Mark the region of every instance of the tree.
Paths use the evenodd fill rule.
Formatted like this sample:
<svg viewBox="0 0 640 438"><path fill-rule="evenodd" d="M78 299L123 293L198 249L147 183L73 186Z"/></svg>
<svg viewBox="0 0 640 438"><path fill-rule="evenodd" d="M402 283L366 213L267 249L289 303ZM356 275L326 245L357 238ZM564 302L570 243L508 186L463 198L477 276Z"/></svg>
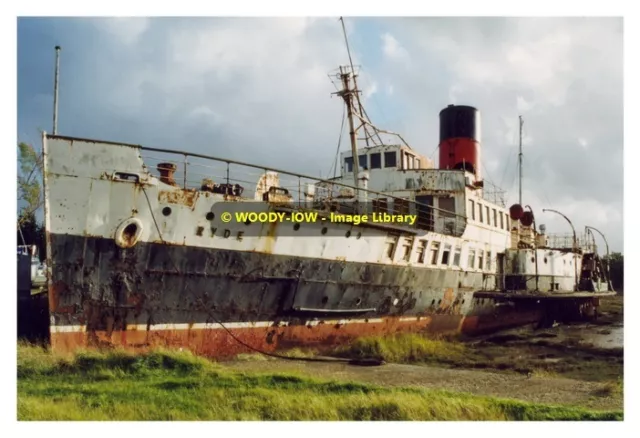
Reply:
<svg viewBox="0 0 640 438"><path fill-rule="evenodd" d="M605 257L609 264L610 275L613 288L617 291L624 291L624 258L622 253L614 252L609 255L609 258Z"/></svg>
<svg viewBox="0 0 640 438"><path fill-rule="evenodd" d="M26 143L22 142L18 144L19 156L19 169L17 181L18 191L18 203L22 205L19 212L19 223L29 219L43 205L42 189L40 181L42 174L42 156L36 152L32 146Z"/></svg>
<svg viewBox="0 0 640 438"><path fill-rule="evenodd" d="M21 141L18 145L18 161L19 167L17 181L17 191L19 211L18 210L17 230L18 244L37 245L39 249L39 254L42 258L45 253L45 249L44 228L37 222L36 213L43 205L43 193L41 184L42 168L42 155L37 153L32 146Z"/></svg>

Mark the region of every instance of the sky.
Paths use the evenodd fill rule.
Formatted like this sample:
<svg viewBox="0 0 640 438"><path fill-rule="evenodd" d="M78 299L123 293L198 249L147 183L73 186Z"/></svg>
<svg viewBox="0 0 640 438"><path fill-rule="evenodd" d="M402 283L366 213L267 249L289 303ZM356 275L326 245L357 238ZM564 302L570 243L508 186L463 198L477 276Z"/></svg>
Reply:
<svg viewBox="0 0 640 438"><path fill-rule="evenodd" d="M18 139L39 146L39 130L52 131L54 45L61 45L58 130L59 134L185 150L276 167L316 176L328 176L340 133L343 107L327 74L349 61L339 20L335 18L18 18ZM543 207L560 210L571 219L579 233L589 224L606 234L612 251L623 251L623 18L371 18L345 18L354 63L361 66L360 81L366 110L376 126L398 132L418 151L437 160L438 112L450 103L476 106L482 115L482 176L509 191L508 205L517 201L518 115L524 118L523 203L533 207L537 222L546 224L548 232L570 233L569 225L558 215L542 212ZM342 149L349 147L344 136Z"/></svg>

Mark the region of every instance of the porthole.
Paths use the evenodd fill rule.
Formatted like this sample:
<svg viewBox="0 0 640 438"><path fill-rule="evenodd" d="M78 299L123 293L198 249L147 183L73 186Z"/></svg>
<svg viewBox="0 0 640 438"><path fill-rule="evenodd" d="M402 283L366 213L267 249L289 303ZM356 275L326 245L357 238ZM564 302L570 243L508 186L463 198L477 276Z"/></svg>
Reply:
<svg viewBox="0 0 640 438"><path fill-rule="evenodd" d="M327 232L328 231L327 227L323 227L321 231L321 234L325 235Z"/></svg>
<svg viewBox="0 0 640 438"><path fill-rule="evenodd" d="M164 216L168 216L170 215L172 211L170 207L167 206L162 209L162 213Z"/></svg>
<svg viewBox="0 0 640 438"><path fill-rule="evenodd" d="M362 233L360 232L358 232L357 237L357 239L360 239L362 237Z"/></svg>
<svg viewBox="0 0 640 438"><path fill-rule="evenodd" d="M348 238L351 236L351 231L347 231L345 234L345 237Z"/></svg>
<svg viewBox="0 0 640 438"><path fill-rule="evenodd" d="M300 225L301 224L297 223L295 225L294 223L293 229L296 231L300 229Z"/></svg>
<svg viewBox="0 0 640 438"><path fill-rule="evenodd" d="M251 225L252 222L248 219L244 222L246 226Z"/></svg>
<svg viewBox="0 0 640 438"><path fill-rule="evenodd" d="M544 261L544 263L547 264L548 262L548 260L545 256Z"/></svg>
<svg viewBox="0 0 640 438"><path fill-rule="evenodd" d="M143 230L142 222L136 218L130 218L121 223L116 231L115 236L115 244L122 248L132 248L139 240Z"/></svg>
<svg viewBox="0 0 640 438"><path fill-rule="evenodd" d="M327 304L328 300L328 297L326 296L325 295L322 299L322 304Z"/></svg>
<svg viewBox="0 0 640 438"><path fill-rule="evenodd" d="M212 212L208 212L206 215L206 219L209 221L213 220L215 218L215 214Z"/></svg>

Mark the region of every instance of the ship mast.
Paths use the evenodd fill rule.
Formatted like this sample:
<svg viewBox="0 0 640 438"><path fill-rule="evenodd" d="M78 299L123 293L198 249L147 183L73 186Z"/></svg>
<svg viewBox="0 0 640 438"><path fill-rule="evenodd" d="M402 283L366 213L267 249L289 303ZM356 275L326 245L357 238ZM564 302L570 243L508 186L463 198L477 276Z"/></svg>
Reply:
<svg viewBox="0 0 640 438"><path fill-rule="evenodd" d="M346 106L350 132L349 131L352 152L352 156L354 180L354 185L357 189L358 185L359 159L357 152L357 145L355 128L354 124L353 103L353 97L357 90L356 88L352 89L351 86L351 80L353 69L350 72L348 68L340 66L340 78L343 85L343 89L337 93L336 93L344 99Z"/></svg>
<svg viewBox="0 0 640 438"><path fill-rule="evenodd" d="M522 116L519 116L519 204L522 205L522 160L523 156L522 149L522 129L524 121L523 122Z"/></svg>

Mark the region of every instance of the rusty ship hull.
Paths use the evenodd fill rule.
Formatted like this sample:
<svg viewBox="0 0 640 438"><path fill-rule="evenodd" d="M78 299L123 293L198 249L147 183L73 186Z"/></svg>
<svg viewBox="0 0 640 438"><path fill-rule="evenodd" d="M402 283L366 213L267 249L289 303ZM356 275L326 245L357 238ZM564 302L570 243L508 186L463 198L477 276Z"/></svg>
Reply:
<svg viewBox="0 0 640 438"><path fill-rule="evenodd" d="M491 257L509 246L509 228L496 230L477 260L472 238L466 236L474 229L466 217L443 214L439 221L437 207L430 211L427 229L401 229L389 225L336 223L224 223L212 210L220 204L253 205L258 197L269 211L282 207L281 202L270 202L271 189L258 182L255 199L243 198L231 190L229 167L241 164L221 159L222 167L207 170L207 175L222 174L227 182L223 191L207 191L208 182L189 188L193 173L187 173L187 155L192 165L199 155L184 153L184 173L169 177L152 173L143 154L175 153L152 148L43 134L50 344L57 350L107 346L146 348L154 346L187 347L200 354L222 358L250 350L271 351L295 346L329 348L360 336L412 332L473 334L532 323L591 314L602 293L558 293L575 280L573 263L581 263L581 254L545 249L535 286L536 294L526 290L531 284L532 252L516 250L508 263ZM456 193L465 195L464 171L447 173L447 181L461 181ZM503 291L504 284L523 285L525 292ZM304 186L301 175L292 174L298 187Z"/></svg>
<svg viewBox="0 0 640 438"><path fill-rule="evenodd" d="M295 346L320 348L334 346L358 336L391 334L404 331L425 331L431 333L461 333L475 334L539 321L545 313L538 300L509 299L505 297L478 297L471 286L457 287L463 281L470 285L482 282L482 274L446 273L426 269L418 272L404 267L342 262L247 252L173 246L157 243L141 243L130 249L119 249L111 239L49 235L55 265L50 291L50 307L52 316L51 339L53 348L67 350L83 346L187 346L200 354L225 356L249 350L229 335L228 331L253 348L268 351ZM86 284L101 284L99 296L92 294ZM175 267L170 260L178 261Z"/></svg>

